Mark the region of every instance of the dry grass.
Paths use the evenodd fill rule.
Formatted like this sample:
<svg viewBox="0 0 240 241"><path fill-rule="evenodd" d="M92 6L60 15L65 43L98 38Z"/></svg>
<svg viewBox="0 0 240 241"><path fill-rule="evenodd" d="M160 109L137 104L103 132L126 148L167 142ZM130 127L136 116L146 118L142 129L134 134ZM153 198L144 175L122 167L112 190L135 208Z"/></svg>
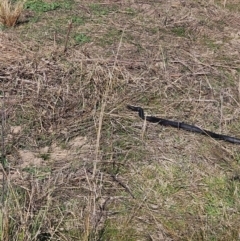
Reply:
<svg viewBox="0 0 240 241"><path fill-rule="evenodd" d="M0 21L3 25L7 27L11 27L15 26L21 14L23 9L24 1L19 1L13 4L10 0L1 0L0 3Z"/></svg>
<svg viewBox="0 0 240 241"><path fill-rule="evenodd" d="M231 8L235 1L190 1L186 3L175 1L140 3L125 1L101 1L97 4L92 1L75 2L71 7L69 1L59 1L57 9L51 0L46 3L44 10L33 21L1 33L0 44L0 96L4 129L1 156L6 162L5 188L1 192L3 197L1 213L1 240L63 240L239 240L240 219L239 146L226 143L183 131L143 122L136 113L126 110L126 104L143 106L147 113L195 124L205 129L239 137L240 94L239 83L239 37L237 33L240 16L239 12ZM72 23L67 50L63 52L70 19ZM42 6L27 3L32 12Z"/></svg>

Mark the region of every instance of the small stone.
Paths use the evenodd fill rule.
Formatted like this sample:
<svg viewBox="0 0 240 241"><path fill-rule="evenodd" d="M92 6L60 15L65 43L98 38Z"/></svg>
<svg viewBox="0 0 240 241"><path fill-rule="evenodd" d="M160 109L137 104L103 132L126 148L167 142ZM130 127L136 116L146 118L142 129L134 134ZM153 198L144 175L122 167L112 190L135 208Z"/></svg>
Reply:
<svg viewBox="0 0 240 241"><path fill-rule="evenodd" d="M21 126L11 126L10 129L11 133L14 134L19 134L21 132L22 128Z"/></svg>

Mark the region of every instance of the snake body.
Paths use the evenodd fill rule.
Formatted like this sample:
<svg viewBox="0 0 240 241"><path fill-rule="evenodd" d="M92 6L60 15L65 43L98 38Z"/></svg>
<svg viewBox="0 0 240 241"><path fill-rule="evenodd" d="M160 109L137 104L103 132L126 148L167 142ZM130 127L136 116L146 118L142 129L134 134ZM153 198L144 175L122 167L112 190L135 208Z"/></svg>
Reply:
<svg viewBox="0 0 240 241"><path fill-rule="evenodd" d="M149 116L147 115L145 116L143 108L130 105L127 105L127 108L133 111L138 112L140 118L141 118L152 123L157 123L164 126L170 126L176 128L185 130L190 132L197 133L214 138L215 139L221 140L235 144L239 144L240 146L240 139L226 135L219 134L206 130L200 128L196 126L187 124L182 122L174 121L169 120L160 118L153 116Z"/></svg>

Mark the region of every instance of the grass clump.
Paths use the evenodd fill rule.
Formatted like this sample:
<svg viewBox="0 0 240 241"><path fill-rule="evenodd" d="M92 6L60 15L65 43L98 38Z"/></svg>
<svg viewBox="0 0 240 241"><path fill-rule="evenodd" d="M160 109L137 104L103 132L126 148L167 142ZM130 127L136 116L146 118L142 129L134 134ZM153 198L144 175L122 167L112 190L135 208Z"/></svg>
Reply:
<svg viewBox="0 0 240 241"><path fill-rule="evenodd" d="M60 4L56 2L48 3L41 0L31 0L26 2L25 7L27 9L29 9L36 12L46 12L55 10L59 8L60 6Z"/></svg>
<svg viewBox="0 0 240 241"><path fill-rule="evenodd" d="M114 7L108 7L100 4L92 3L94 4L90 4L90 8L94 15L100 16L104 16L107 15L116 10L116 8Z"/></svg>
<svg viewBox="0 0 240 241"><path fill-rule="evenodd" d="M90 42L91 38L90 40L90 37L82 33L80 34L76 34L75 36L75 40L77 44L83 44L89 42Z"/></svg>
<svg viewBox="0 0 240 241"><path fill-rule="evenodd" d="M0 0L0 21L3 25L7 27L11 27L15 26L21 14L23 9L24 1L19 1L15 3L11 2L13 1L6 0L2 0L1 2Z"/></svg>

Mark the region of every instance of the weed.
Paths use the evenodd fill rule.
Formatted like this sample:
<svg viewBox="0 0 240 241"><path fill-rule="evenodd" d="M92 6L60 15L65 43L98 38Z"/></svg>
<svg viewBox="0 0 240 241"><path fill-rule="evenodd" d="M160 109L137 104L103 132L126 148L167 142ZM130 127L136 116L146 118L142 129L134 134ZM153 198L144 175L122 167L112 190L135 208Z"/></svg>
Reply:
<svg viewBox="0 0 240 241"><path fill-rule="evenodd" d="M43 153L39 155L39 157L46 161L47 160L51 159L50 158L50 154L48 153Z"/></svg>
<svg viewBox="0 0 240 241"><path fill-rule="evenodd" d="M0 21L4 26L11 27L15 26L21 14L23 9L24 1L18 1L15 3L13 3L9 0L2 0L0 3Z"/></svg>
<svg viewBox="0 0 240 241"><path fill-rule="evenodd" d="M204 40L205 44L211 49L216 50L220 48L220 45L214 42L216 41L212 40L206 36L205 35Z"/></svg>
<svg viewBox="0 0 240 241"><path fill-rule="evenodd" d="M103 5L99 4L90 4L90 8L94 15L100 16L104 16L109 14L110 13L114 11L116 11L116 7L107 7Z"/></svg>
<svg viewBox="0 0 240 241"><path fill-rule="evenodd" d="M26 10L27 9L37 12L45 12L52 11L57 9L61 7L60 3L56 2L52 2L52 3L45 2L42 0L27 0L27 1L24 6Z"/></svg>
<svg viewBox="0 0 240 241"><path fill-rule="evenodd" d="M172 32L173 33L179 37L186 37L186 31L185 27L175 27L171 30Z"/></svg>
<svg viewBox="0 0 240 241"><path fill-rule="evenodd" d="M74 38L76 42L76 43L81 44L87 43L90 42L91 38L85 34L76 34Z"/></svg>
<svg viewBox="0 0 240 241"><path fill-rule="evenodd" d="M77 24L81 25L85 24L86 21L84 17L73 16L72 18L72 22Z"/></svg>
<svg viewBox="0 0 240 241"><path fill-rule="evenodd" d="M239 3L237 3L234 1L226 1L228 0L222 1L218 0L214 2L216 3L214 4L216 4L222 7L222 6L227 9L233 12L238 12L240 11L240 7Z"/></svg>
<svg viewBox="0 0 240 241"><path fill-rule="evenodd" d="M46 1L40 0L26 0L26 3L24 4L24 8L27 9L40 13L45 12L53 11L59 9L63 9L70 10L72 6L72 0L62 1L44 2Z"/></svg>
<svg viewBox="0 0 240 241"><path fill-rule="evenodd" d="M136 15L136 11L132 8L127 8L125 11L125 13L132 16Z"/></svg>
<svg viewBox="0 0 240 241"><path fill-rule="evenodd" d="M101 46L104 46L113 44L115 42L119 41L120 37L121 39L122 31L114 28L112 28L108 30L104 35L100 37L99 42Z"/></svg>

